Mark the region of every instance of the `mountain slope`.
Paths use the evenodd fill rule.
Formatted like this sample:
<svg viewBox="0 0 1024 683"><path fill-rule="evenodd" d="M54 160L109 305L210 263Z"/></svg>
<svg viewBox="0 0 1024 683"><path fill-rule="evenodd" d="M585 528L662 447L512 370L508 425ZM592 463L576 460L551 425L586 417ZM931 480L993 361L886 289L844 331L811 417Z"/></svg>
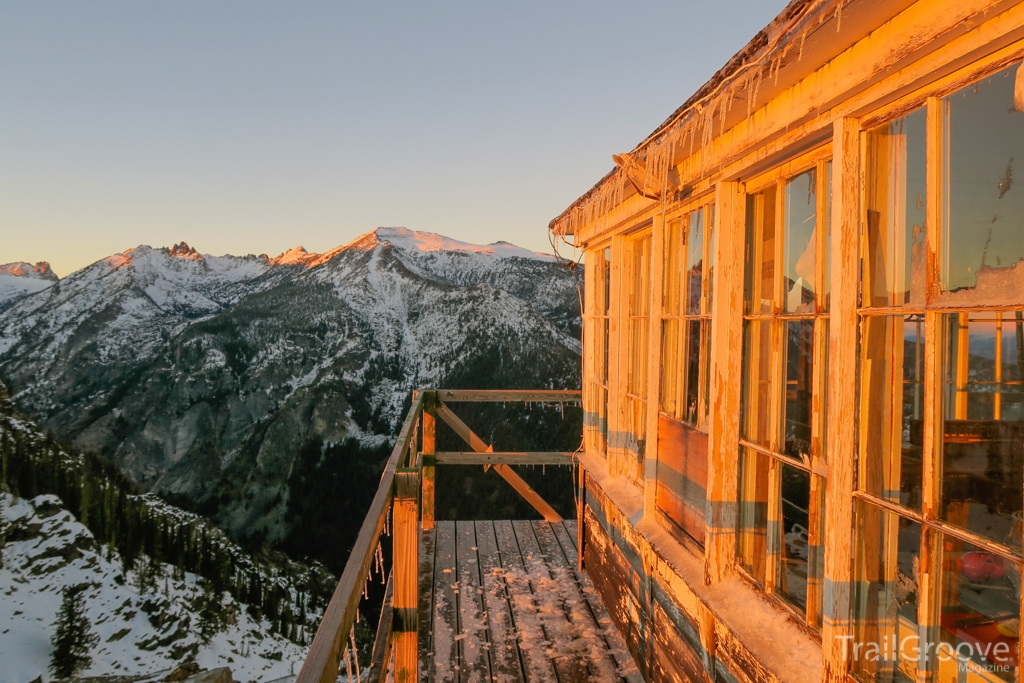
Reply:
<svg viewBox="0 0 1024 683"><path fill-rule="evenodd" d="M23 262L8 263L0 266L0 312L14 304L17 300L48 288L58 281L48 262L40 262L34 265Z"/></svg>
<svg viewBox="0 0 1024 683"><path fill-rule="evenodd" d="M579 308L574 280L550 258L505 244L477 246L398 228L383 228L324 254L310 254L300 248L276 257L207 257L182 244L170 250L142 247L105 259L63 279L57 288L21 299L0 316L0 374L16 389L16 402L58 435L103 454L147 488L198 505L238 536L265 535L274 541L287 535L291 473L298 453L315 445L329 458L328 446L355 440L367 481L352 481L352 487L375 486L373 463L401 420L411 390L419 386L461 385L482 388L571 388L579 386Z"/></svg>

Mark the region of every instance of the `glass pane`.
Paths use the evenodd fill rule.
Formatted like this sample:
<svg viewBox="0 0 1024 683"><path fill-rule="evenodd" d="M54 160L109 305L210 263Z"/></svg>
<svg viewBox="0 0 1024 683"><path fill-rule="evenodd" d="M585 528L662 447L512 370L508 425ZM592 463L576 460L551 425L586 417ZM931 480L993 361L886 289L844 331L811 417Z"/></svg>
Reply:
<svg viewBox="0 0 1024 683"><path fill-rule="evenodd" d="M861 325L860 358L860 488L873 495L917 510L921 509L922 473L922 445L924 336L925 326L923 315L904 316L870 316L863 319Z"/></svg>
<svg viewBox="0 0 1024 683"><path fill-rule="evenodd" d="M817 198L816 169L811 169L785 182L785 225L783 267L783 310L790 313L813 312L815 307Z"/></svg>
<svg viewBox="0 0 1024 683"><path fill-rule="evenodd" d="M679 318L668 318L663 321L662 332L662 354L661 403L661 410L677 419L682 419L682 402L681 397L682 369L680 362L681 341L680 337L682 322Z"/></svg>
<svg viewBox="0 0 1024 683"><path fill-rule="evenodd" d="M812 432L811 428L813 389L814 337L814 320L801 320L784 323L786 335L786 354L784 364L786 375L783 433L784 437L783 452L798 459L804 459L810 464Z"/></svg>
<svg viewBox="0 0 1024 683"><path fill-rule="evenodd" d="M747 201L745 262L746 266L745 291L746 313L769 313L773 311L775 267L775 225L776 187L772 186L757 194L748 196Z"/></svg>
<svg viewBox="0 0 1024 683"><path fill-rule="evenodd" d="M714 235L715 205L711 204L708 208L708 230L709 236L708 241L709 245L707 271L707 285L708 291L707 298L707 313L710 314L712 310L713 292L714 254Z"/></svg>
<svg viewBox="0 0 1024 683"><path fill-rule="evenodd" d="M629 320L629 359L627 383L627 394L642 398L646 396L647 384L648 336L649 318L635 317Z"/></svg>
<svg viewBox="0 0 1024 683"><path fill-rule="evenodd" d="M940 680L973 681L1014 680L1014 668L1018 662L1021 564L945 534L940 534L942 558L939 585L940 598L939 633L934 664L937 668Z"/></svg>
<svg viewBox="0 0 1024 683"><path fill-rule="evenodd" d="M663 311L665 315L676 316L681 313L681 267L682 221L672 221L668 225L665 233L663 287Z"/></svg>
<svg viewBox="0 0 1024 683"><path fill-rule="evenodd" d="M926 202L926 113L923 107L901 118L870 131L866 134L867 206L863 245L866 251L863 278L862 305L880 307L924 302L926 282L925 218Z"/></svg>
<svg viewBox="0 0 1024 683"><path fill-rule="evenodd" d="M921 567L920 559L921 527L916 523L875 507L863 501L857 501L854 601L855 637L846 650L853 669L861 679L883 683L915 681L919 644L918 608Z"/></svg>
<svg viewBox="0 0 1024 683"><path fill-rule="evenodd" d="M770 449L773 436L771 419L772 413L773 383L772 378L773 322L766 320L749 320L744 322L743 383L741 397L741 436L749 441Z"/></svg>
<svg viewBox="0 0 1024 683"><path fill-rule="evenodd" d="M1015 106L1014 95L1020 65L1015 65L958 91L944 99L947 148L943 166L946 176L946 188L940 280L942 291L957 292L952 301L1020 303L1024 290L1024 190L1014 180L1014 165L1024 161L1024 114Z"/></svg>
<svg viewBox="0 0 1024 683"><path fill-rule="evenodd" d="M831 253L831 216L832 204L831 200L832 192L832 162L831 160L827 162L825 205L825 211L824 220L826 232L825 250L824 281L821 286L824 292L824 303L822 309L828 312L830 303Z"/></svg>
<svg viewBox="0 0 1024 683"><path fill-rule="evenodd" d="M945 378L942 457L942 515L946 521L1001 543L1006 543L1013 526L1014 515L1021 512L1024 480L1024 421L1022 417L1021 369L1024 364L1024 321L1017 312L977 312L945 314Z"/></svg>
<svg viewBox="0 0 1024 683"><path fill-rule="evenodd" d="M650 262L650 237L648 236L634 242L632 252L633 257L631 282L632 286L630 316L649 316L650 308L649 266Z"/></svg>
<svg viewBox="0 0 1024 683"><path fill-rule="evenodd" d="M602 304L604 315L608 315L610 308L611 282L611 247L604 249L603 268L604 290Z"/></svg>
<svg viewBox="0 0 1024 683"><path fill-rule="evenodd" d="M780 547L778 582L777 590L779 595L804 612L807 606L808 562L809 556L810 502L811 476L808 472L784 463L781 466L781 501L780 506L782 538L783 542Z"/></svg>
<svg viewBox="0 0 1024 683"><path fill-rule="evenodd" d="M704 211L700 209L689 214L686 244L686 266L687 292L686 313L692 315L701 315L701 303L703 280L704 226Z"/></svg>
<svg viewBox="0 0 1024 683"><path fill-rule="evenodd" d="M738 545L737 552L741 565L755 580L763 585L765 581L767 542L767 526L769 479L769 458L761 453L741 447L740 452L739 491L739 512L737 541Z"/></svg>
<svg viewBox="0 0 1024 683"><path fill-rule="evenodd" d="M711 400L710 391L710 367L711 331L712 323L711 319L706 319L703 325L704 348L704 352L702 360L704 383L704 400L703 423L707 424L709 413Z"/></svg>
<svg viewBox="0 0 1024 683"><path fill-rule="evenodd" d="M700 376L701 336L701 321L697 319L690 319L686 321L687 347L687 372L686 385L685 412L684 421L696 425L698 421L698 412Z"/></svg>

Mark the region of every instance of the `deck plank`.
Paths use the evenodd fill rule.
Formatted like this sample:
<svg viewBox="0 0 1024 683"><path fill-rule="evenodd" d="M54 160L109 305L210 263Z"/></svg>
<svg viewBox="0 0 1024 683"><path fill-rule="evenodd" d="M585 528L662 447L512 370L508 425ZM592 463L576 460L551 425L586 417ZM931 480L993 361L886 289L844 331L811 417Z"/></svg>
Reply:
<svg viewBox="0 0 1024 683"><path fill-rule="evenodd" d="M512 523L521 553L524 565L532 586L542 624L549 642L549 655L554 663L560 683L583 683L589 680L585 658L577 651L579 638L569 619L564 588L552 575L548 563L557 558L548 557L541 548L534 530L534 522L519 520Z"/></svg>
<svg viewBox="0 0 1024 683"><path fill-rule="evenodd" d="M541 550L546 557L548 569L556 584L571 626L572 640L570 644L573 657L579 657L584 665L591 680L614 680L619 678L618 664L609 651L604 632L595 619L583 595L578 576L556 537L553 526L563 530L562 523L534 522L532 526Z"/></svg>
<svg viewBox="0 0 1024 683"><path fill-rule="evenodd" d="M491 672L489 652L490 644L488 636L479 569L475 524L471 521L458 521L456 525L457 592L458 596L460 629L457 638L460 664L458 676L460 683L488 683L491 679Z"/></svg>
<svg viewBox="0 0 1024 683"><path fill-rule="evenodd" d="M456 683L459 663L455 637L459 630L459 609L455 587L457 583L455 523L450 521L437 521L435 528L434 600L433 625L433 669L435 683Z"/></svg>
<svg viewBox="0 0 1024 683"><path fill-rule="evenodd" d="M433 648L432 638L433 628L433 622L431 616L434 612L434 568L435 530L421 530L420 543L419 588L418 602L419 620L418 648L419 656L419 678L422 683L428 683L432 682L433 667L429 665Z"/></svg>
<svg viewBox="0 0 1024 683"><path fill-rule="evenodd" d="M577 570L576 522L487 521L469 522L438 521L434 530L424 530L420 538L419 615L420 683L579 683L583 681L612 681L618 683L643 683L622 637L587 574Z"/></svg>
<svg viewBox="0 0 1024 683"><path fill-rule="evenodd" d="M550 644L545 633L513 527L512 521L494 521L495 533L502 559L504 577L511 600L513 614L519 639L519 646L528 680L532 683L556 683L555 669L547 653Z"/></svg>
<svg viewBox="0 0 1024 683"><path fill-rule="evenodd" d="M575 572L579 587L588 608L604 637L605 642L617 666L618 673L629 683L644 683L644 680L626 644L586 572ZM566 520L562 525L552 524L551 528L571 568L575 569L578 565L576 520Z"/></svg>
<svg viewBox="0 0 1024 683"><path fill-rule="evenodd" d="M497 683L525 683L525 675L523 671L509 597L503 576L503 572L493 522L488 520L475 522L480 570L482 578L483 595L491 641L490 654L493 680Z"/></svg>

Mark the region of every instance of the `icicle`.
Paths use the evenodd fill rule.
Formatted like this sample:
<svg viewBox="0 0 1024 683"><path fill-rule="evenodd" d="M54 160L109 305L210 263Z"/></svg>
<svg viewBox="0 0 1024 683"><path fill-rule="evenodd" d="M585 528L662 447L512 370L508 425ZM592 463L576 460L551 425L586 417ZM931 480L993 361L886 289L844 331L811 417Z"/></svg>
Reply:
<svg viewBox="0 0 1024 683"><path fill-rule="evenodd" d="M837 26L836 30L838 34L840 32L842 16L843 0L839 0L836 9L836 14Z"/></svg>
<svg viewBox="0 0 1024 683"><path fill-rule="evenodd" d="M798 55L798 62L802 60L802 58L806 36L808 34L806 29L801 33L800 45Z"/></svg>
<svg viewBox="0 0 1024 683"><path fill-rule="evenodd" d="M357 681L361 681L361 676L360 667L358 659L358 651L356 646L354 625L350 631L350 639L351 649L354 654L355 665ZM358 610L357 612L357 619L358 617Z"/></svg>
<svg viewBox="0 0 1024 683"><path fill-rule="evenodd" d="M380 543L377 544L375 552L375 571L379 574L382 585L385 584L384 569L384 562L383 558L382 547Z"/></svg>
<svg viewBox="0 0 1024 683"><path fill-rule="evenodd" d="M352 670L351 655L348 647L346 646L344 654L344 658L347 676L348 683L352 683Z"/></svg>

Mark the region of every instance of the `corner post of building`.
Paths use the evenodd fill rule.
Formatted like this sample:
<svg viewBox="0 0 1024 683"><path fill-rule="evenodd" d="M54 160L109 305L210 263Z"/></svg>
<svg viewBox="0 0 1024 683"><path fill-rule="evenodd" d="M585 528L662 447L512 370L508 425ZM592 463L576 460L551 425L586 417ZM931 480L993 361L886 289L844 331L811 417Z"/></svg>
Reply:
<svg viewBox="0 0 1024 683"><path fill-rule="evenodd" d="M742 183L729 181L717 183L713 252L715 264L713 290L710 368L711 378L710 394L708 480L706 517L707 527L705 546L705 582L709 584L720 581L729 575L735 559L739 439L740 381L742 366L745 211L745 191Z"/></svg>
<svg viewBox="0 0 1024 683"><path fill-rule="evenodd" d="M643 480L644 490L644 517L654 516L656 499L658 452L658 427L660 407L661 363L661 326L664 250L664 214L658 214L653 219L651 235L651 256L649 289L650 295L650 331L648 337L648 375L646 441Z"/></svg>
<svg viewBox="0 0 1024 683"><path fill-rule="evenodd" d="M842 118L835 121L833 135L832 248L829 354L830 376L844 380L828 382L827 409L828 436L825 537L831 541L825 544L822 634L823 656L822 680L827 683L845 682L849 666L848 652L853 632L851 604L854 533L854 483L856 393L849 384L857 377L857 357L859 264L860 130L859 120Z"/></svg>
<svg viewBox="0 0 1024 683"><path fill-rule="evenodd" d="M422 444L421 450L422 458L422 498L421 502L422 512L422 526L424 530L434 529L435 515L436 416L436 408L437 398L436 391L427 391L424 396L423 409L421 420Z"/></svg>
<svg viewBox="0 0 1024 683"><path fill-rule="evenodd" d="M413 469L398 469L395 476L395 492L393 512L393 566L394 588L393 619L394 657L394 680L398 683L415 683L418 679L418 560L419 538L418 499L420 484L419 470Z"/></svg>

